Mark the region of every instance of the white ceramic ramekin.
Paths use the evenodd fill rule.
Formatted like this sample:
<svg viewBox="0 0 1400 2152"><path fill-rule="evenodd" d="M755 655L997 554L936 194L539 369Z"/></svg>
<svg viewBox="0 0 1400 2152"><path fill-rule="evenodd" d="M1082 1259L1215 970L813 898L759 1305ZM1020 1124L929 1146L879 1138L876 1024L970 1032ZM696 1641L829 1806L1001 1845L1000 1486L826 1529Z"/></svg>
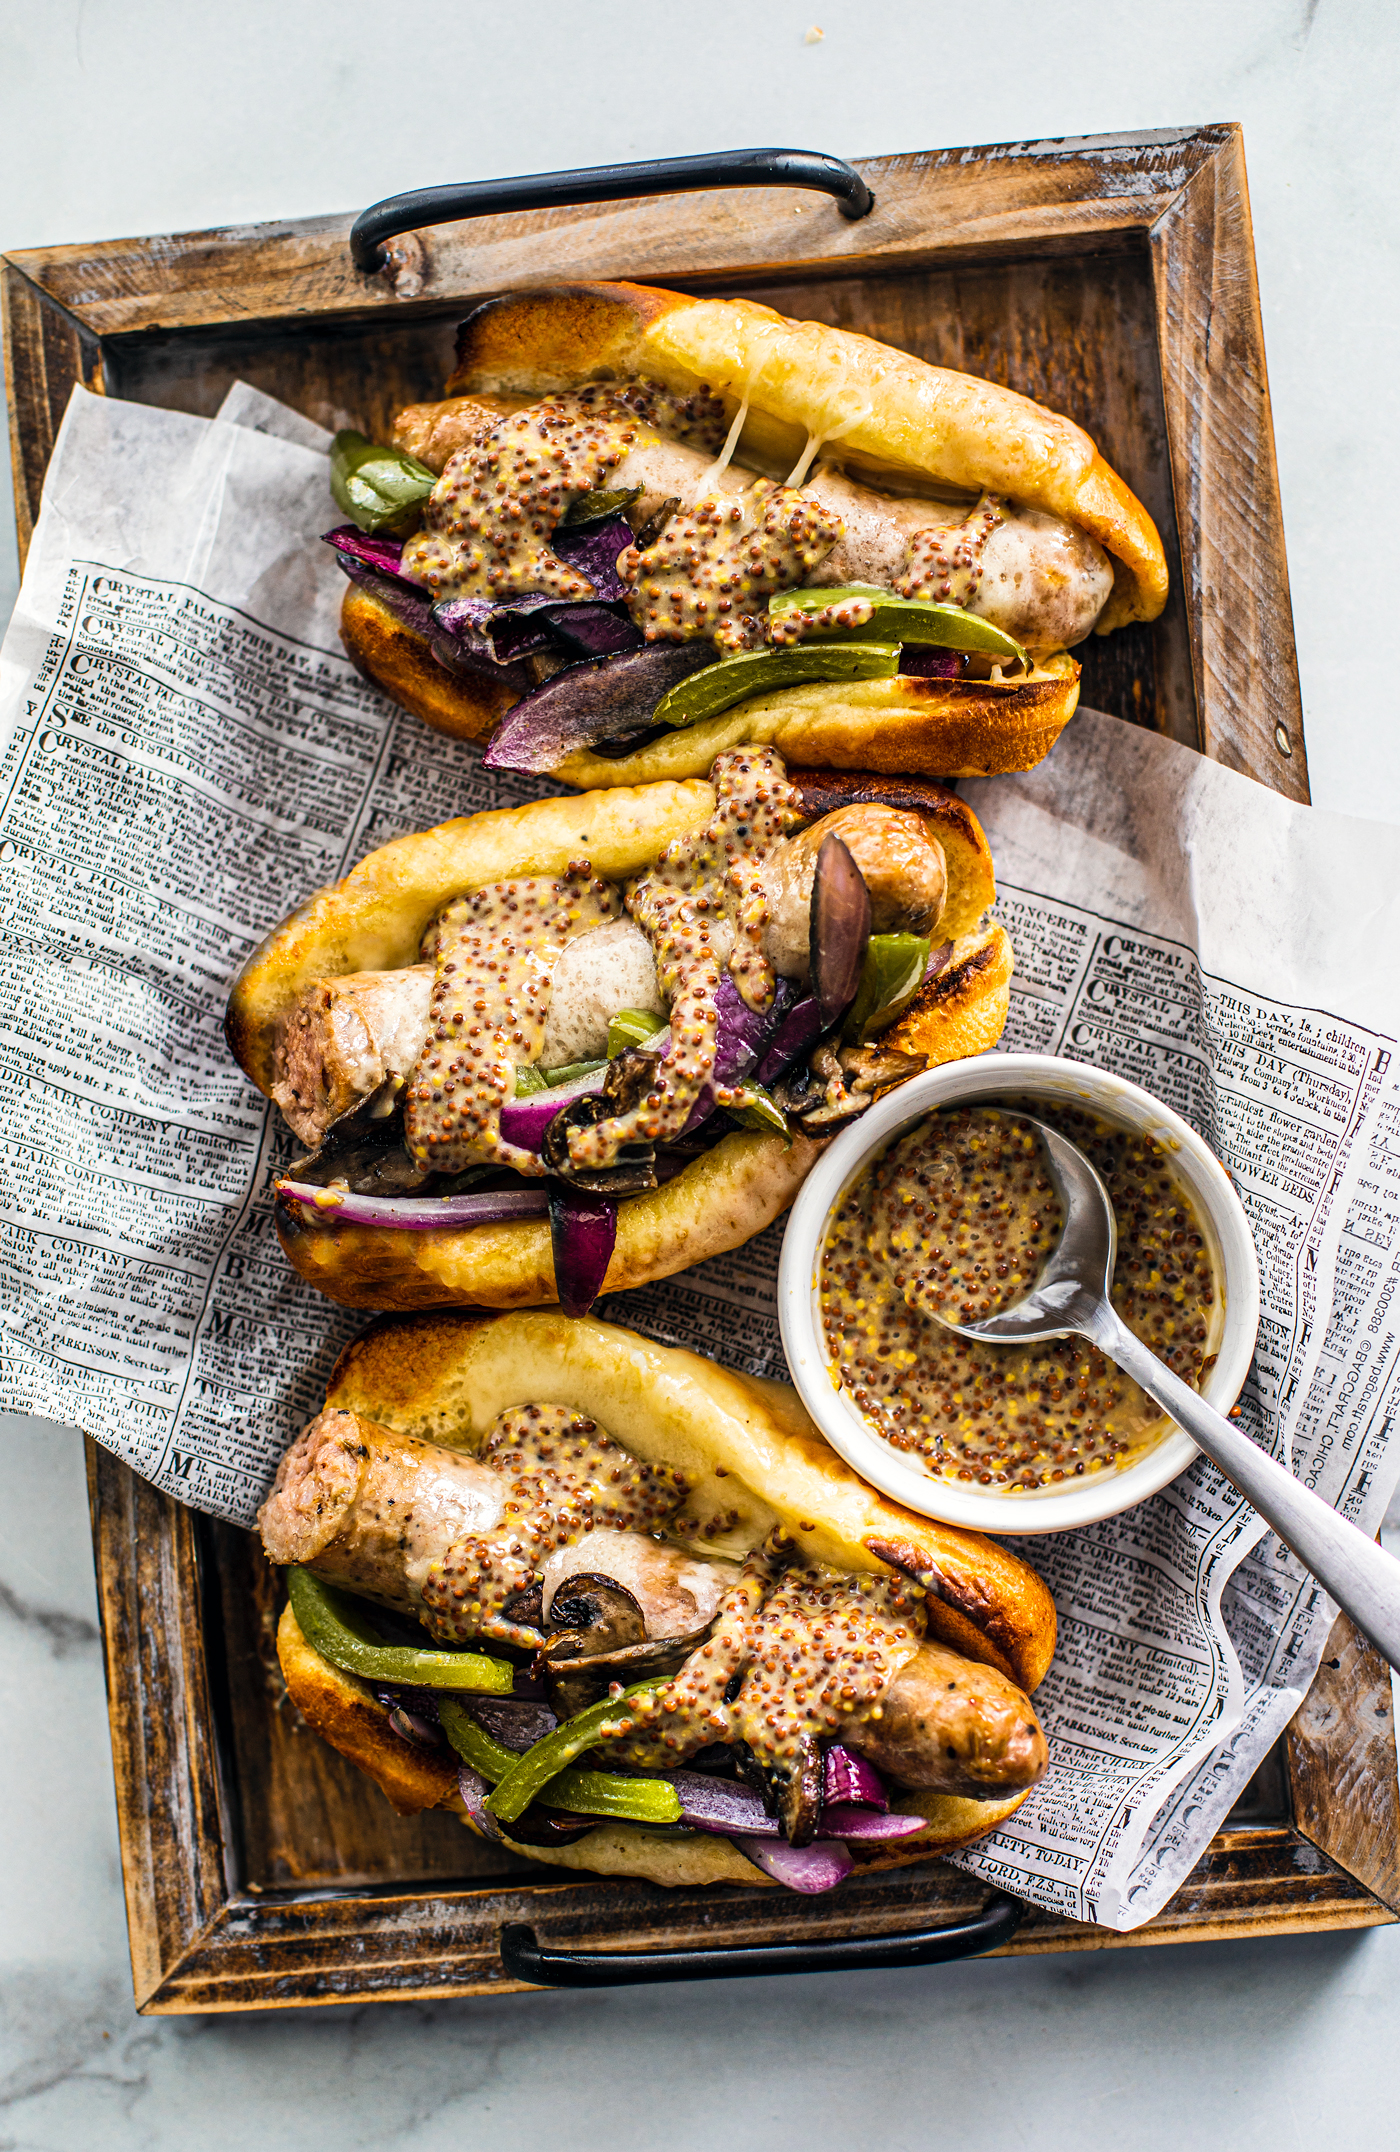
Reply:
<svg viewBox="0 0 1400 2152"><path fill-rule="evenodd" d="M1127 1467L1105 1469L1059 1489L1017 1495L1003 1489L972 1489L934 1476L879 1436L833 1376L820 1319L818 1266L829 1223L854 1180L894 1139L939 1107L1012 1095L1048 1098L1080 1106L1171 1147L1174 1169L1193 1199L1224 1290L1223 1319L1211 1346L1219 1355L1203 1393L1222 1413L1234 1403L1250 1366L1260 1314L1259 1272L1254 1244L1242 1206L1221 1164L1186 1122L1136 1085L1085 1064L1038 1054L1007 1054L957 1061L932 1070L891 1092L841 1134L810 1173L789 1216L779 1270L779 1313L783 1341L793 1380L809 1413L832 1445L863 1478L907 1507L947 1523L997 1534L1035 1534L1081 1527L1127 1510L1171 1482L1197 1455L1193 1441L1175 1426L1150 1450Z"/></svg>

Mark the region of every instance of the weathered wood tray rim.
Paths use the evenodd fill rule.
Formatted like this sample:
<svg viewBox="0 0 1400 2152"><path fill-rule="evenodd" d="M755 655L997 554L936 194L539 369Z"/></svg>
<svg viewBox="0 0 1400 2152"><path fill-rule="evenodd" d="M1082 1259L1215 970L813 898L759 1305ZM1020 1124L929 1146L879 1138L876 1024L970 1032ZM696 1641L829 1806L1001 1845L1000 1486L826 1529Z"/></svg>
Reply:
<svg viewBox="0 0 1400 2152"><path fill-rule="evenodd" d="M1149 256L1195 705L1192 738L1205 752L1295 798L1307 798L1306 766L1240 129L1223 125L1131 136L943 151L862 161L877 208L853 227L827 202L761 190L738 198L682 197L483 220L421 234L392 271L366 280L349 265L349 216L20 252L3 261L6 364L22 547L30 536L56 431L75 381L99 391L143 343L190 347L225 329L259 341L434 319L501 288L571 276L670 280L692 289L741 289L818 278L913 276L923 269L1140 251ZM763 1893L670 1893L597 1879L265 1892L245 1888L215 1611L201 1608L201 1522L89 1443L89 1478L136 1997L140 2009L174 2013L503 1991L495 1938L503 1921L527 1918L544 1940L666 1946L725 1933L738 1940L897 1930L980 1904L981 1887L939 1864L855 1880L829 1905ZM1400 1817L1387 1671L1344 1621L1284 1748L1285 1814L1221 1831L1166 1913L1127 1937L1031 1914L1009 1948L1015 1953L1377 1925L1400 1909Z"/></svg>

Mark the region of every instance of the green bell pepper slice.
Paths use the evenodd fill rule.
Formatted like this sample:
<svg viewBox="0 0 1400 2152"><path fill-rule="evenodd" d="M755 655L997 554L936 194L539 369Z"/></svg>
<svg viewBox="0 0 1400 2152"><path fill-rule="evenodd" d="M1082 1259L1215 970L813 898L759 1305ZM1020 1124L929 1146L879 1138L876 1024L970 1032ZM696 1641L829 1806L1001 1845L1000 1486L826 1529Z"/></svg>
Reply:
<svg viewBox="0 0 1400 2152"><path fill-rule="evenodd" d="M592 1074L606 1066L605 1059L595 1059L552 1067L543 1071L543 1088L555 1088L581 1077Z"/></svg>
<svg viewBox="0 0 1400 2152"><path fill-rule="evenodd" d="M575 1812L641 1822L672 1823L681 1820L682 1807L674 1787L664 1780L629 1777L623 1774L565 1768L543 1787L547 1805ZM461 1704L444 1700L438 1706L441 1725L455 1751L489 1783L499 1783L523 1758L492 1738Z"/></svg>
<svg viewBox="0 0 1400 2152"><path fill-rule="evenodd" d="M780 1134L790 1146L792 1139L786 1116L767 1090L756 1082L746 1082L740 1088L740 1096L725 1110L744 1127L760 1132Z"/></svg>
<svg viewBox="0 0 1400 2152"><path fill-rule="evenodd" d="M679 727L717 716L737 704L767 692L817 680L847 680L892 677L898 669L899 649L896 642L847 641L836 643L812 642L740 653L691 674L662 696L653 715L656 722Z"/></svg>
<svg viewBox="0 0 1400 2152"><path fill-rule="evenodd" d="M384 1644L354 1600L303 1568L293 1566L288 1573L289 1596L296 1619L307 1642L334 1666L368 1681L428 1688L508 1695L514 1685L514 1668L507 1662L476 1653Z"/></svg>
<svg viewBox="0 0 1400 2152"><path fill-rule="evenodd" d="M607 1043L607 1059L613 1059L629 1048L646 1046L647 1042L666 1028L666 1019L641 1010L625 1008L618 1011L610 1021Z"/></svg>
<svg viewBox="0 0 1400 2152"><path fill-rule="evenodd" d="M534 1064L518 1064L515 1069L514 1096L518 1099L535 1094L547 1087L544 1073Z"/></svg>
<svg viewBox="0 0 1400 2152"><path fill-rule="evenodd" d="M347 429L335 434L330 457L331 491L338 507L362 530L377 535L405 537L419 526L422 505L437 482L436 475L416 459L396 449L377 445L360 433Z"/></svg>
<svg viewBox="0 0 1400 2152"><path fill-rule="evenodd" d="M630 488L612 489L596 489L586 492L566 510L561 520L562 525L566 528L623 512L630 504L641 496L643 489L641 484Z"/></svg>
<svg viewBox="0 0 1400 2152"><path fill-rule="evenodd" d="M904 598L875 586L853 585L820 589L805 589L782 593L769 600L769 617L779 620L817 613L831 606L850 606L857 617L844 623L808 629L813 638L832 636L843 640L926 644L955 650L984 653L1031 668L1030 656L1019 642L989 622L956 605Z"/></svg>
<svg viewBox="0 0 1400 2152"><path fill-rule="evenodd" d="M931 947L929 938L904 933L870 936L857 995L843 1025L843 1037L850 1043L889 1027L917 993L927 968Z"/></svg>
<svg viewBox="0 0 1400 2152"><path fill-rule="evenodd" d="M547 1784L542 1797L548 1806L579 1813L643 1823L666 1824L682 1821L682 1804L674 1786L667 1781L590 1770L566 1769Z"/></svg>
<svg viewBox="0 0 1400 2152"><path fill-rule="evenodd" d="M518 1758L486 1798L485 1804L503 1825L513 1821L582 1754L595 1745L600 1730L612 1720L625 1715L625 1706L636 1697L648 1696L666 1684L667 1677L654 1677L626 1688L619 1698L606 1698L561 1725ZM581 1772L580 1778L595 1775Z"/></svg>
<svg viewBox="0 0 1400 2152"><path fill-rule="evenodd" d="M485 1731L462 1704L444 1699L438 1703L439 1721L453 1749L488 1782L494 1784L506 1775L519 1759L518 1754L497 1741Z"/></svg>

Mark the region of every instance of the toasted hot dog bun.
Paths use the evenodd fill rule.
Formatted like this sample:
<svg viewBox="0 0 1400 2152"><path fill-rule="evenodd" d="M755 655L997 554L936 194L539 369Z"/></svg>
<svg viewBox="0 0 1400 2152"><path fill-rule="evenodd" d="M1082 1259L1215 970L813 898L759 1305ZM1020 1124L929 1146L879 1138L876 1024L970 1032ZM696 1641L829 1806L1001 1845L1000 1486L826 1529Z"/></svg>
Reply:
<svg viewBox="0 0 1400 2152"><path fill-rule="evenodd" d="M511 877L558 874L585 856L596 873L617 881L641 873L673 838L701 828L714 812L714 789L702 779L613 788L465 817L392 842L369 855L340 883L315 893L258 947L233 986L226 1021L227 1040L242 1069L266 1096L272 1093L279 1026L304 989L316 981L349 973L388 971L415 964L424 930L446 903L463 892ZM556 1301L549 1222L530 1218L465 1230L411 1231L339 1223L332 1212L279 1201L277 1219L281 1243L298 1273L342 1305L371 1309L471 1306L505 1309ZM939 787L870 775L790 771L811 820L853 801L877 799L924 814L945 855L949 895L940 934L954 943L951 958L881 1041L895 1050L923 1054L936 1064L990 1049L1005 1024L1013 957L1003 928L984 922L996 894L991 857L981 825L963 801ZM724 1138L662 1187L621 1201L604 1294L626 1290L744 1244L787 1209L823 1146L806 1138L738 1132Z"/></svg>
<svg viewBox="0 0 1400 2152"><path fill-rule="evenodd" d="M595 1319L538 1311L486 1319L461 1312L380 1319L347 1348L331 1377L326 1405L432 1442L474 1450L501 1412L546 1399L587 1414L637 1457L681 1471L691 1487L683 1512L697 1543L716 1554L740 1555L778 1524L799 1539L805 1558L850 1571L879 1573L896 1563L925 1581L928 1637L1031 1691L1047 1671L1056 1641L1054 1601L1033 1570L996 1543L908 1512L867 1486L825 1443L789 1386L742 1376ZM330 1665L304 1638L289 1606L278 1629L278 1651L289 1695L316 1731L373 1777L400 1815L436 1805L461 1810L453 1762L410 1748L391 1732L387 1710L362 1682ZM674 1839L625 1824L607 1824L566 1848L518 1847L523 1858L671 1883L756 1882L758 1873L723 1839ZM996 1827L1026 1796L1021 1792L984 1802L930 1792L908 1796L898 1806L927 1817L928 1830L859 1862L861 1866L901 1863L962 1845Z"/></svg>
<svg viewBox="0 0 1400 2152"><path fill-rule="evenodd" d="M790 319L747 299L699 299L645 285L579 284L503 297L479 307L461 326L448 404L422 408L412 438L428 454L433 414L473 410L479 397L495 410L595 381L643 377L685 396L708 389L732 420L745 405L737 462L779 478L791 471L809 441L824 440L849 476L896 497L946 487L1005 495L1023 508L1055 514L1096 540L1114 560L1115 580L1095 632L1157 617L1165 603L1168 568L1152 518L1078 425L1009 389L928 363L857 333ZM1063 655L1012 682L943 682L905 677L850 687L820 683L746 703L721 720L725 744L765 740L792 756L827 764L946 777L994 774L1031 768L1044 756L1077 706L1080 667ZM486 677L453 678L435 663L427 644L367 589L352 586L343 603L342 635L351 658L399 703L441 731L485 743L514 693ZM565 781L590 786L701 773L717 751L715 726L688 728L621 764L585 755L560 766Z"/></svg>
<svg viewBox="0 0 1400 2152"><path fill-rule="evenodd" d="M696 298L654 287L620 282L569 285L487 301L461 324L448 396L488 392L535 398L589 381L644 377L687 396L703 389L722 399L728 418L749 402L736 460L781 475L793 467L810 438L830 439L850 474L893 492L918 492L920 480L1009 496L1019 504L1060 515L1095 538L1121 568L1097 632L1158 616L1165 602L1168 570L1152 518L1081 428L1032 400L984 379L941 368L863 335L810 321L793 321L749 299Z"/></svg>

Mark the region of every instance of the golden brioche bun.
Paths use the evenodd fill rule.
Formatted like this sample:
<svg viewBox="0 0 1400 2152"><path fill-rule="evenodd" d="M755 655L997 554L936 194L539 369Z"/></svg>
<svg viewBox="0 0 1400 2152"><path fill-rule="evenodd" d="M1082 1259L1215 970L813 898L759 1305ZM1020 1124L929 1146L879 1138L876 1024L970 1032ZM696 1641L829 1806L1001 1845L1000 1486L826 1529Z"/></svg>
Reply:
<svg viewBox="0 0 1400 2152"><path fill-rule="evenodd" d="M746 396L748 408L737 460L782 476L794 466L810 437L835 440L844 467L877 488L885 477L896 491L917 492L919 480L1006 495L1020 504L1056 514L1091 534L1122 566L1098 632L1162 612L1168 575L1161 542L1150 516L1079 426L1025 397L984 379L937 367L861 334L810 321L793 321L750 299L697 298L654 287L621 282L578 284L507 295L479 306L461 325L448 397L489 392L534 398L593 380L643 378L688 396L704 388L721 399L731 420Z"/></svg>
<svg viewBox="0 0 1400 2152"><path fill-rule="evenodd" d="M1056 1639L1054 1602L1036 1573L997 1543L909 1513L868 1487L830 1450L787 1385L733 1374L694 1354L657 1345L617 1326L551 1311L486 1318L460 1313L381 1318L348 1347L331 1376L326 1404L431 1442L474 1450L500 1413L526 1402L558 1402L589 1415L637 1457L682 1471L690 1487L683 1514L710 1551L741 1555L778 1523L795 1533L810 1559L853 1571L879 1573L888 1566L871 1548L893 1543L934 1582L926 1606L929 1635L1032 1690L1048 1668ZM392 1733L388 1710L363 1682L333 1666L307 1642L288 1604L278 1625L277 1648L288 1694L314 1730L368 1773L401 1816L436 1806L462 1813L455 1762L412 1748ZM570 1846L545 1849L506 1842L528 1860L676 1885L727 1881L761 1888L767 1881L723 1837L674 1838L627 1824L605 1823ZM1024 1792L987 1803L922 1792L896 1804L926 1817L928 1829L892 1848L853 1848L860 1869L898 1865L954 1849L992 1830L1021 1803Z"/></svg>
<svg viewBox="0 0 1400 2152"><path fill-rule="evenodd" d="M237 1062L265 1095L271 1095L279 1025L305 988L317 980L353 972L391 970L414 964L427 923L456 895L504 878L560 873L585 856L596 873L619 881L644 870L673 838L702 827L714 810L713 787L695 778L578 794L462 818L394 841L365 857L342 882L317 892L264 940L240 973L230 996L225 1032ZM279 1239L298 1273L340 1304L369 1310L465 1306L508 1308L546 1304L557 1299L549 1223L542 1217L456 1230L412 1231L342 1223L333 1212L283 1201L276 1210ZM948 897L941 933L954 944L950 961L924 988L883 1042L938 1064L994 1046L1006 1020L1013 957L1005 931L983 921L996 893L990 852L976 816L956 795L930 784L859 774L793 771L804 809L813 819L851 801L876 798L923 813L946 856ZM744 1244L787 1209L823 1146L802 1136L734 1132L656 1190L622 1200L604 1293L628 1290Z"/></svg>

